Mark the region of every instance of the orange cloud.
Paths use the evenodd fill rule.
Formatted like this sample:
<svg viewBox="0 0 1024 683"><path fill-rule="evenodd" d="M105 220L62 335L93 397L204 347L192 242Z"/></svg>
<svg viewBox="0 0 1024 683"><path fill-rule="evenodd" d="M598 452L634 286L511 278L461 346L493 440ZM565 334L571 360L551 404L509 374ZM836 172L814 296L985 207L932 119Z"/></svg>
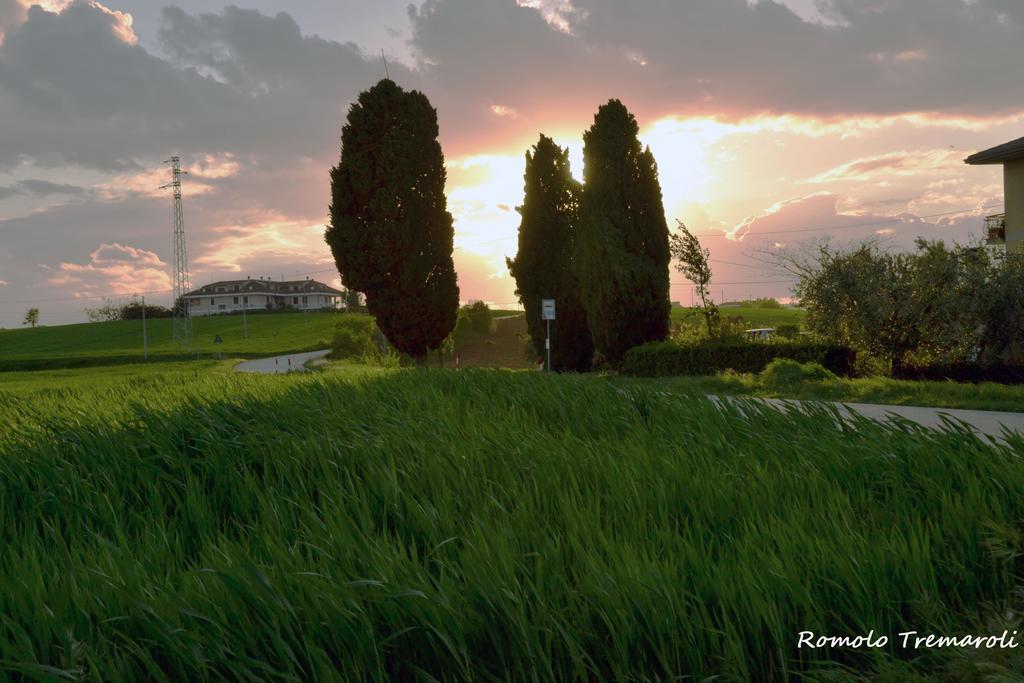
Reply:
<svg viewBox="0 0 1024 683"><path fill-rule="evenodd" d="M127 44L134 45L138 44L138 39L133 29L133 16L129 13L110 9L96 0L89 0L88 5L102 12L112 18L111 31L121 40ZM49 13L59 14L72 4L73 0L19 0L20 4L26 8L37 6Z"/></svg>
<svg viewBox="0 0 1024 683"><path fill-rule="evenodd" d="M461 249L454 251L454 262L457 273L461 299L465 302L476 300L481 300L493 305L498 304L505 306L518 304L514 293L516 288L514 279L510 276L503 261L499 264L496 259L491 259L479 254Z"/></svg>
<svg viewBox="0 0 1024 683"><path fill-rule="evenodd" d="M910 176L929 171L946 170L961 171L963 152L946 149L931 149L933 150L898 151L857 159L829 170L806 181L812 183L867 181L889 178L896 176Z"/></svg>
<svg viewBox="0 0 1024 683"><path fill-rule="evenodd" d="M501 105L491 105L490 109L496 116L514 119L519 117L519 112L514 108Z"/></svg>
<svg viewBox="0 0 1024 683"><path fill-rule="evenodd" d="M323 239L324 225L292 220L276 213L262 216L252 216L252 221L219 226L212 229L215 238L202 243L197 250L201 255L193 259L193 263L208 270L238 272L242 271L246 262L257 259L284 259L288 258L314 266L333 264L333 259Z"/></svg>
<svg viewBox="0 0 1024 683"><path fill-rule="evenodd" d="M99 196L107 200L120 200L132 195L140 195L154 197L168 197L170 190L163 187L171 182L170 165L163 164L134 174L119 175L107 182L94 186ZM208 194L214 190L214 186L205 181L220 180L237 174L240 167L233 154L227 153L218 155L208 154L182 169L187 174L182 177L182 195L186 197Z"/></svg>
<svg viewBox="0 0 1024 683"><path fill-rule="evenodd" d="M167 266L154 252L117 243L104 244L96 248L90 255L90 261L85 264L61 262L56 273L47 280L48 284L67 288L73 296L86 298L100 294L126 295L140 292L170 290L172 282L166 270Z"/></svg>

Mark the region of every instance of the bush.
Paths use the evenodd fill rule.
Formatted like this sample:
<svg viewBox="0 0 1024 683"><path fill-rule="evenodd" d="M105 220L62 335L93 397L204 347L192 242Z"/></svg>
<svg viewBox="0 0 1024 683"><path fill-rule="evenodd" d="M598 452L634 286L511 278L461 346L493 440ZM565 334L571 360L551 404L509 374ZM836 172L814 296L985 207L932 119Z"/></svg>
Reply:
<svg viewBox="0 0 1024 683"><path fill-rule="evenodd" d="M366 357L378 355L379 351L374 341L375 322L373 317L364 314L352 313L341 316L336 326L331 346L333 350L330 357L338 359L362 359Z"/></svg>
<svg viewBox="0 0 1024 683"><path fill-rule="evenodd" d="M776 327L776 335L781 338L788 339L796 339L799 335L800 329L798 325L789 323L781 324Z"/></svg>
<svg viewBox="0 0 1024 683"><path fill-rule="evenodd" d="M847 376L852 375L856 354L848 348L832 345L813 343L739 343L716 344L708 342L682 345L669 342L652 342L632 349L627 352L620 369L623 374L653 377L680 375L703 375L714 374L727 370L743 373L761 373L775 358L784 358L803 363L817 363L836 375Z"/></svg>
<svg viewBox="0 0 1024 683"><path fill-rule="evenodd" d="M802 363L786 358L776 358L770 362L760 374L760 379L768 387L784 387L798 385L808 381L818 381L836 379L836 375L817 362Z"/></svg>
<svg viewBox="0 0 1024 683"><path fill-rule="evenodd" d="M475 301L465 307L473 332L477 334L487 334L491 332L492 313L487 304L482 301Z"/></svg>

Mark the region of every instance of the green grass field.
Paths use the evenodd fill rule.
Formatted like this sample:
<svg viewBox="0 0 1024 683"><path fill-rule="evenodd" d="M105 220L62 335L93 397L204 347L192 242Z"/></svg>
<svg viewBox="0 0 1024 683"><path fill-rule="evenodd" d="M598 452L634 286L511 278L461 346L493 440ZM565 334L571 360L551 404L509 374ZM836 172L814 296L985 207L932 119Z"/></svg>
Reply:
<svg viewBox="0 0 1024 683"><path fill-rule="evenodd" d="M724 373L715 376L663 378L657 382L675 391L720 395L754 396L808 400L851 402L1018 412L1024 412L1024 386L989 383L976 384L933 381L911 381L877 377L850 379L842 378L805 382L787 386L775 386L764 383L757 375ZM622 378L621 382L635 381Z"/></svg>
<svg viewBox="0 0 1024 683"><path fill-rule="evenodd" d="M900 682L920 675L955 681L1014 675L1024 664L1020 651L796 649L799 630L823 634L988 633L1021 627L1015 597L1024 551L1024 440L999 450L965 434L894 428L864 421L840 433L826 411L784 414L750 405L748 418L658 380L620 383L600 377L550 376L532 372L403 370L262 377L230 374L213 363L11 374L22 379L0 394L0 668L8 677L41 680L659 680L719 676L721 680L851 680L855 675Z"/></svg>
<svg viewBox="0 0 1024 683"><path fill-rule="evenodd" d="M750 306L724 306L719 309L721 316L727 316L742 317L752 328L775 327L781 324L792 324L801 325L805 315L805 310L791 307L773 308L765 308ZM674 323L686 321L692 324L703 324L703 319L699 309L686 307L673 306L671 313L671 318Z"/></svg>
<svg viewBox="0 0 1024 683"><path fill-rule="evenodd" d="M143 358L143 334L141 321L118 321L0 331L0 369L8 369L67 366L77 364L109 364L139 361ZM240 315L196 317L193 321L195 338L190 350L191 355L258 356L304 351L325 348L324 343L332 337L337 314L312 312L307 316L302 313L280 313L247 315L248 337L243 339L243 321ZM171 319L147 320L150 358L164 360L177 357L178 350L172 339ZM218 334L223 339L221 344L213 343Z"/></svg>

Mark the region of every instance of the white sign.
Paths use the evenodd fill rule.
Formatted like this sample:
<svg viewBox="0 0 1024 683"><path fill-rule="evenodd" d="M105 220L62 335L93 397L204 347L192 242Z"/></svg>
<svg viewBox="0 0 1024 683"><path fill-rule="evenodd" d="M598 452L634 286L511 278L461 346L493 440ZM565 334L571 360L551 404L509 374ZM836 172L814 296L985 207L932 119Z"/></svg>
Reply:
<svg viewBox="0 0 1024 683"><path fill-rule="evenodd" d="M555 299L542 299L542 320L555 320L556 318Z"/></svg>

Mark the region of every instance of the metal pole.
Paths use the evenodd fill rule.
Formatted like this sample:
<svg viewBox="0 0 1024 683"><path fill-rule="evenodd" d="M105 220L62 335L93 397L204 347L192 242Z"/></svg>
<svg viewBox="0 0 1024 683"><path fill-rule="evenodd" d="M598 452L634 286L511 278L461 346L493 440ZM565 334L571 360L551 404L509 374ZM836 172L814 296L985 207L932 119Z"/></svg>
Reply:
<svg viewBox="0 0 1024 683"><path fill-rule="evenodd" d="M145 299L143 295L142 300L142 314L143 334L144 356L144 360L148 360L148 342L146 324L146 308Z"/></svg>
<svg viewBox="0 0 1024 683"><path fill-rule="evenodd" d="M547 359L547 369L549 373L551 370L551 345L550 318L547 321L547 337L546 341Z"/></svg>

